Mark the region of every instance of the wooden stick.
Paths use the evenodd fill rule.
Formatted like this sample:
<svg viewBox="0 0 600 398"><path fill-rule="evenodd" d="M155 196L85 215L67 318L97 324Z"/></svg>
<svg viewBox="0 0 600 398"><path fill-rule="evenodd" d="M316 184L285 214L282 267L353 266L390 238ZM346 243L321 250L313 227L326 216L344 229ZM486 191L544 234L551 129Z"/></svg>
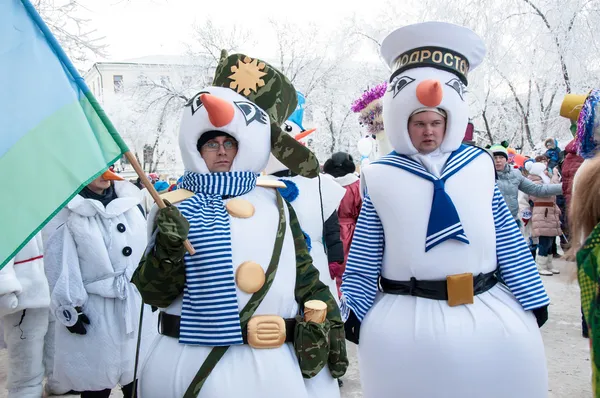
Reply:
<svg viewBox="0 0 600 398"><path fill-rule="evenodd" d="M148 190L155 202L159 208L165 208L166 206L164 202L150 181L147 177L146 174L131 151L127 151L124 155L132 166L138 175L142 183ZM187 238L184 242L184 246L190 255L195 255L195 250Z"/></svg>

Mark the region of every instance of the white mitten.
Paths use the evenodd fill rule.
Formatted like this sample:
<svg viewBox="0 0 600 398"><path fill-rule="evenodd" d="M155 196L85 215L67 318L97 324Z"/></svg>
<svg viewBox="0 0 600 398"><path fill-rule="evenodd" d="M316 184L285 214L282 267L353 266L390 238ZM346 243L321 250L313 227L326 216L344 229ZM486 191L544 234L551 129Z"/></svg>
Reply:
<svg viewBox="0 0 600 398"><path fill-rule="evenodd" d="M8 293L0 296L0 317L14 312L18 306L18 299L16 293Z"/></svg>

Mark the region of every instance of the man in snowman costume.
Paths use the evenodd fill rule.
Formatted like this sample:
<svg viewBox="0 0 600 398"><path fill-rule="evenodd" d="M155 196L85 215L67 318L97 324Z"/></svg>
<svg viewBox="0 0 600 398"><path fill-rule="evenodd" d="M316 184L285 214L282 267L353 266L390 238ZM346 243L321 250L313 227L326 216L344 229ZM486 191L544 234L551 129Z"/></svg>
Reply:
<svg viewBox="0 0 600 398"><path fill-rule="evenodd" d="M307 236L307 242L313 263L319 272L321 281L329 287L334 297L338 297L337 286L333 275L343 267L344 259L343 245L340 239L340 230L337 209L346 191L328 175L320 173L316 178L307 178L292 171L275 157L271 155L265 169L265 173L277 178L286 184L286 188L280 189L281 194L294 208L303 231ZM302 124L305 100L304 96L298 91L298 106L294 112L282 126L282 130L304 145L304 140L317 129L305 129Z"/></svg>
<svg viewBox="0 0 600 398"><path fill-rule="evenodd" d="M547 397L547 373L544 349L539 328L547 319L548 298L528 248L495 183L493 160L480 148L461 145L468 120L468 108L465 96L468 72L481 63L486 50L482 41L472 30L447 23L427 22L396 29L384 39L381 51L392 72L384 99L384 121L386 132L395 151L364 168L361 177L365 196L342 284L342 311L345 318L348 338L359 343L361 381L366 398L445 398L449 397L530 398ZM495 273L499 270L508 287L496 282Z"/></svg>
<svg viewBox="0 0 600 398"><path fill-rule="evenodd" d="M212 87L205 88L190 101L183 113L179 141L186 170L180 189L163 196L176 205L150 213L149 224L152 239L145 256L132 278L146 302L160 308L159 335L141 371L139 394L145 398L211 398L230 397L265 398L339 398L339 387L334 377L342 377L347 366L343 325L338 307L328 288L323 284L309 254L293 208L285 202L275 188L282 185L274 180L258 180L258 174L266 167L270 152L298 174L314 178L318 172L318 164L313 154L281 130L281 125L296 107L296 92L287 78L267 63L241 54L228 55L223 52ZM306 320L310 300L321 300L323 318L317 322ZM186 253L183 244L187 237L195 249L195 254Z"/></svg>

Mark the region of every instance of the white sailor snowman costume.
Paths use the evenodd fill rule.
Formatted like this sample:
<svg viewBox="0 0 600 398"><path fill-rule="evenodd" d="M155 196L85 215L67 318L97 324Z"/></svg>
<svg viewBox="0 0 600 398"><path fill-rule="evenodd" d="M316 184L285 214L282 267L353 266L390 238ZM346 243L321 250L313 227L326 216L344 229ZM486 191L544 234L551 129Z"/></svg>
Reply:
<svg viewBox="0 0 600 398"><path fill-rule="evenodd" d="M429 22L399 28L383 41L382 54L393 72L384 101L384 120L386 132L395 151L362 169L362 183L365 196L342 284L342 312L345 319L353 314L360 320L359 364L365 398L445 398L449 397L498 398L541 398L547 396L547 373L543 343L535 317L530 311L548 305L549 301L526 244L495 183L493 162L481 149L461 145L468 118L468 108L464 98L467 72L482 61L486 49L479 37L469 29L447 23ZM419 297L415 288L423 281L444 281L450 276L470 272L475 279L481 274L488 275L498 268L509 288L499 283L478 295L476 286L472 304L450 306L448 300ZM418 154L407 133L408 119L412 112L425 106L441 108L448 114L445 136L440 147L430 155ZM386 281L406 281L407 291L391 294L382 284ZM427 92L435 89L438 100L432 103Z"/></svg>
<svg viewBox="0 0 600 398"><path fill-rule="evenodd" d="M283 192L288 192L284 196L293 206L303 230L310 238L310 254L313 259L313 263L320 273L320 280L329 287L336 300L338 296L335 279L331 279L328 257L325 249L323 233L325 221L329 219L337 209L346 192L331 176L322 173L316 178L311 179L298 175L291 175L278 178L289 186ZM270 175L288 170L289 169L271 154L265 170L266 175ZM282 130L295 137L302 133L304 129L294 122L288 119Z"/></svg>
<svg viewBox="0 0 600 398"><path fill-rule="evenodd" d="M252 294L241 289L235 276L242 265L249 261L259 264L265 271L270 263L276 238L279 215L275 189L260 186L256 181L258 175L266 166L271 148L269 115L245 97L228 88L208 87L200 92L201 99L194 98L184 112L180 132L179 141L186 172L181 187L191 190L195 178L203 179L209 184L219 185L220 174L231 174L244 180L240 187L231 191L229 199L223 199L224 204L214 208L220 211L233 201L251 204L252 215L243 219L231 212L217 215L218 222L213 229L201 230L202 226L195 222L198 212L193 207L198 195L177 204L182 213L190 222L189 239L200 256L185 255L186 287L183 294L161 312L181 317L181 333L179 339L162 335L157 338L149 356L141 371L139 394L145 398L181 398L214 346L230 346L208 377L196 397L203 398L237 397L258 398L334 398L339 397L339 386L326 367L315 377L307 380L303 379L292 344L286 343L276 348L256 349L242 343L239 312L248 302ZM253 315L278 315L284 318L292 318L298 314L298 305L294 296L296 277L296 254L291 230L287 226L276 276L265 298ZM238 141L238 151L229 173L210 173L195 144L203 133L216 129L232 136ZM202 104L207 102L208 95L234 110L233 116L225 126L214 125L211 113L217 111ZM226 235L216 237L220 232L229 234L230 244L225 246L221 241ZM214 238L214 246L206 247L202 243ZM207 317L197 316L202 311L211 314ZM285 217L289 226L289 214L286 208Z"/></svg>

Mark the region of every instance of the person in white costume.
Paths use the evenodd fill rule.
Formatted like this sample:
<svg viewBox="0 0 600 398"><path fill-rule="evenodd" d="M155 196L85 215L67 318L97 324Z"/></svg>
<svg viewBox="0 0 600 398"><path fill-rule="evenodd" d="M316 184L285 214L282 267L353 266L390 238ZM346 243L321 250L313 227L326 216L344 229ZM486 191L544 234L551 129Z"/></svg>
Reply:
<svg viewBox="0 0 600 398"><path fill-rule="evenodd" d="M474 32L461 26L437 22L427 22L396 29L382 43L381 54L392 70L383 106L385 130L395 151L362 169L361 180L365 194L342 284L342 308L348 338L359 343L359 364L365 398L445 398L449 397L534 398L547 397L547 372L544 348L539 329L547 319L549 301L530 252L495 183L493 161L483 149L461 144L468 119L468 108L465 96L468 72L480 64L485 53L484 44ZM497 282L495 272L501 273L506 286Z"/></svg>
<svg viewBox="0 0 600 398"><path fill-rule="evenodd" d="M309 250L315 266L319 271L321 281L329 287L334 297L338 297L337 286L330 268L341 268L344 261L343 245L340 239L340 231L337 209L346 191L328 175L320 173L318 177L310 179L296 174L271 154L264 173L278 178L288 186L280 191L285 199L292 204L297 215L302 229L308 236ZM301 142L317 129L305 130L302 125L302 113L304 108L300 106L283 125L282 130ZM298 92L299 104L303 98Z"/></svg>
<svg viewBox="0 0 600 398"><path fill-rule="evenodd" d="M51 310L56 319L54 326L54 356L51 360L53 367L50 380L54 392L80 391L82 397L96 398L109 397L111 389L120 384L125 398L132 397L141 303L140 294L130 280L146 246L146 221L140 205L141 194L139 189L110 171L106 172L93 181L68 203L66 222L53 233L46 243L46 271L51 292ZM156 334L156 318L147 306L143 320L144 326L140 352L141 359Z"/></svg>
<svg viewBox="0 0 600 398"><path fill-rule="evenodd" d="M364 127L367 131L376 141L376 147L373 154L375 159L388 154L392 151L391 145L385 133L383 122L383 113L382 98L387 90L387 82L384 82L374 87L367 89L358 99L353 102L351 109L354 112L359 114L359 124Z"/></svg>
<svg viewBox="0 0 600 398"><path fill-rule="evenodd" d="M8 398L40 398L42 394L42 384L44 377L43 355L44 345L44 339L48 326L48 309L50 301L48 283L44 271L43 249L41 233L37 233L0 271L0 323L3 327L3 338L8 350L8 370L6 388L8 392Z"/></svg>
<svg viewBox="0 0 600 398"><path fill-rule="evenodd" d="M214 83L196 95L184 110L179 138L185 172L180 188L162 197L176 205L152 211L149 216L150 245L132 280L140 290L145 302L161 308L159 325L160 333L140 373L139 394L145 398L214 398L243 396L249 398L339 398L339 389L335 378L344 375L347 365L343 325L337 305L328 288L321 282L307 250L305 240L292 207L284 202L275 187L284 186L276 181L258 179L259 172L265 168L271 150L299 174L315 178L319 166L313 154L302 146L289 141L279 127L296 106L295 90L286 77L265 62L240 54L227 55L223 52ZM297 317L310 299L327 303L326 320L322 323L307 322ZM182 241L187 237L196 252L187 254Z"/></svg>

